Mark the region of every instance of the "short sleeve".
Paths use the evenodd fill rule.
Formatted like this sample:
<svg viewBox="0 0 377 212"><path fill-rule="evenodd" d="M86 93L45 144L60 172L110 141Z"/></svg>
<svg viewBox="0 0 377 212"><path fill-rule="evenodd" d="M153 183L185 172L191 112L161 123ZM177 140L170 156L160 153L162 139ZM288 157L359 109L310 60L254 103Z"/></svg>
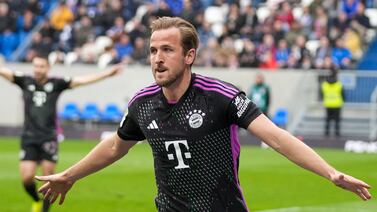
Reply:
<svg viewBox="0 0 377 212"><path fill-rule="evenodd" d="M254 103L249 99L246 96L243 92L241 92L235 96L231 102L228 108L228 115L230 118L232 123L234 123L243 128L247 129L247 128L251 122L255 119L262 113Z"/></svg>
<svg viewBox="0 0 377 212"><path fill-rule="evenodd" d="M25 78L26 78L22 72L14 72L13 75L13 79L14 79L13 83L17 85L22 89L24 89L25 85Z"/></svg>
<svg viewBox="0 0 377 212"><path fill-rule="evenodd" d="M117 131L118 136L122 139L125 140L133 140L140 141L145 139L145 137L139 126L135 120L132 117L130 113L126 114L121 122L119 127Z"/></svg>
<svg viewBox="0 0 377 212"><path fill-rule="evenodd" d="M70 88L71 78L69 77L66 77L62 78L57 78L55 81L55 87L57 91L62 91L66 89Z"/></svg>

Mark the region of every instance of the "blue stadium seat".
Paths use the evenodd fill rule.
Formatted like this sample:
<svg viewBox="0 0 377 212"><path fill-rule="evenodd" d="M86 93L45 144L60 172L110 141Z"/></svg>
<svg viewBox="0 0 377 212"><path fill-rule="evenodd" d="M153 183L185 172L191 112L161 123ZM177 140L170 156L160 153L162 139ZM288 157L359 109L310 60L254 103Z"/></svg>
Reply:
<svg viewBox="0 0 377 212"><path fill-rule="evenodd" d="M117 105L113 103L108 103L110 104L107 104L103 112L102 112L100 120L106 122L118 122L122 119L122 115L123 115L121 111Z"/></svg>
<svg viewBox="0 0 377 212"><path fill-rule="evenodd" d="M85 121L96 121L100 120L100 116L101 114L98 105L95 103L87 103L84 108L80 115L80 118Z"/></svg>
<svg viewBox="0 0 377 212"><path fill-rule="evenodd" d="M283 108L278 108L275 112L275 113L272 119L273 123L274 123L278 126L282 127L286 127L288 120L288 113L287 109Z"/></svg>
<svg viewBox="0 0 377 212"><path fill-rule="evenodd" d="M72 102L68 102L70 103L66 103L63 110L59 115L62 120L66 120L75 121L79 120L80 116L80 112L79 108L77 104Z"/></svg>

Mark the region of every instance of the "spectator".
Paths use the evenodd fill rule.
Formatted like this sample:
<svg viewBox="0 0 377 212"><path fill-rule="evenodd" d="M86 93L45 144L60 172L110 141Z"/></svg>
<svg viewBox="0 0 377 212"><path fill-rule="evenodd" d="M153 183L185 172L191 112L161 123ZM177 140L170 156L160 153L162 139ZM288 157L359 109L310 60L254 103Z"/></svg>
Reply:
<svg viewBox="0 0 377 212"><path fill-rule="evenodd" d="M277 20L281 21L282 25L282 29L285 31L289 31L293 22L294 22L294 17L292 11L292 9L289 2L285 1L279 4L279 8L276 13L275 18L275 20Z"/></svg>
<svg viewBox="0 0 377 212"><path fill-rule="evenodd" d="M362 47L361 38L357 31L352 28L348 28L344 33L343 37L344 43L345 48L349 49L351 53L352 57L352 59L357 60L358 60L361 58L362 54Z"/></svg>
<svg viewBox="0 0 377 212"><path fill-rule="evenodd" d="M356 31L363 37L367 35L366 31L372 27L370 23L369 17L365 15L365 8L364 4L360 3L358 6L357 11L352 21L351 20L351 25L354 29L358 30Z"/></svg>
<svg viewBox="0 0 377 212"><path fill-rule="evenodd" d="M120 35L119 41L115 43L114 50L114 56L115 62L128 62L132 53L134 49L130 41L128 34L124 33Z"/></svg>
<svg viewBox="0 0 377 212"><path fill-rule="evenodd" d="M262 68L271 69L275 69L278 67L275 56L276 54L276 50L274 42L274 40L271 34L265 34L263 38L263 43L258 46L257 49L257 57L259 61L259 67Z"/></svg>
<svg viewBox="0 0 377 212"><path fill-rule="evenodd" d="M320 39L320 44L316 51L316 53L314 59L314 67L317 69L322 69L324 68L325 58L326 56L330 56L331 54L331 48L329 44L329 39L326 37L328 36L322 36Z"/></svg>
<svg viewBox="0 0 377 212"><path fill-rule="evenodd" d="M155 10L153 14L155 17L159 17L168 16L170 17L174 16L173 11L172 13L171 9L167 3L163 0L162 0L160 1L159 1L157 9Z"/></svg>
<svg viewBox="0 0 377 212"><path fill-rule="evenodd" d="M258 18L255 12L253 7L251 5L247 5L239 18L240 22L240 24L242 27L240 32L239 32L241 35L241 37L251 37L252 34L255 28L257 27L259 23Z"/></svg>
<svg viewBox="0 0 377 212"><path fill-rule="evenodd" d="M124 31L125 26L125 22L123 18L120 16L119 16L115 18L114 21L113 25L106 31L106 35L112 39L114 40L118 40L121 35Z"/></svg>
<svg viewBox="0 0 377 212"><path fill-rule="evenodd" d="M15 33L8 29L6 29L3 33L0 39L1 39L0 44L1 48L1 52L0 53L4 56L6 60L10 60L11 58L12 53L17 47L19 42Z"/></svg>
<svg viewBox="0 0 377 212"><path fill-rule="evenodd" d="M332 27L336 28L340 33L344 32L346 29L350 27L350 23L351 21L347 18L347 14L343 12L340 12L337 17L333 20L333 25Z"/></svg>
<svg viewBox="0 0 377 212"><path fill-rule="evenodd" d="M312 31L313 21L313 17L310 13L309 7L303 7L302 12L303 12L301 16L297 21L302 28L303 32L305 36L309 37Z"/></svg>
<svg viewBox="0 0 377 212"><path fill-rule="evenodd" d="M111 0L108 8L106 8L103 18L103 22L104 28L105 31L109 29L112 25L113 26L117 17L123 17L123 11L122 4L120 0Z"/></svg>
<svg viewBox="0 0 377 212"><path fill-rule="evenodd" d="M71 23L74 19L74 15L71 10L66 4L63 0L53 12L52 11L51 18L51 25L53 28L54 29L59 32L63 30L64 26L68 23Z"/></svg>
<svg viewBox="0 0 377 212"><path fill-rule="evenodd" d="M10 11L7 3L2 2L1 4L0 2L0 33L2 33L7 30L13 31L13 33L16 29L16 19L13 12Z"/></svg>
<svg viewBox="0 0 377 212"><path fill-rule="evenodd" d="M26 34L30 32L36 25L38 21L37 17L33 14L31 10L25 10L22 16L18 16L17 21L17 32Z"/></svg>
<svg viewBox="0 0 377 212"><path fill-rule="evenodd" d="M292 25L291 30L286 33L285 36L285 40L287 41L288 45L288 46L292 46L295 42L297 36L304 34L302 28L299 23L295 21Z"/></svg>
<svg viewBox="0 0 377 212"><path fill-rule="evenodd" d="M258 62L255 51L255 47L254 43L250 40L245 38L244 40L243 38L244 45L243 49L239 55L239 62L241 67L258 67Z"/></svg>
<svg viewBox="0 0 377 212"><path fill-rule="evenodd" d="M359 5L358 3L357 11L353 18L357 23L366 28L370 28L372 27L370 23L369 17L365 15L365 8L364 4L360 3Z"/></svg>
<svg viewBox="0 0 377 212"><path fill-rule="evenodd" d="M47 20L43 22L40 31L39 29L39 33L40 33L42 37L48 37L52 39L54 35L54 31L51 26L49 21Z"/></svg>
<svg viewBox="0 0 377 212"><path fill-rule="evenodd" d="M27 0L26 7L27 10L32 11L30 12L36 16L38 16L42 15L42 10L40 2L39 2L36 0Z"/></svg>
<svg viewBox="0 0 377 212"><path fill-rule="evenodd" d="M92 26L92 22L90 18L87 16L83 16L80 21L79 23L75 24L74 29L73 35L74 41L74 45L76 48L79 47L83 46L86 42L88 38L88 36L93 35L95 34Z"/></svg>
<svg viewBox="0 0 377 212"><path fill-rule="evenodd" d="M310 38L313 39L318 39L323 36L327 35L328 31L328 17L323 7L317 7L316 12L316 14L313 23L313 31L311 34Z"/></svg>
<svg viewBox="0 0 377 212"><path fill-rule="evenodd" d="M344 46L344 41L342 38L338 38L336 41L336 46L333 48L332 53L332 59L335 66L341 69L345 69L349 68L349 64L350 66L352 56L350 51L349 50L349 49Z"/></svg>
<svg viewBox="0 0 377 212"><path fill-rule="evenodd" d="M216 38L212 37L211 36L208 40L207 45L203 48L199 49L198 56L196 60L195 59L195 64L198 65L207 67L211 67L215 66L215 62L214 62L216 58L217 52L219 52L221 48Z"/></svg>
<svg viewBox="0 0 377 212"><path fill-rule="evenodd" d="M51 52L52 48L52 42L51 37L46 36L44 37L43 38L42 34L37 32L33 36L31 45L28 51L27 52L24 60L27 62L32 62L32 61L36 56L41 55L46 56Z"/></svg>
<svg viewBox="0 0 377 212"><path fill-rule="evenodd" d="M358 0L343 0L342 3L342 11L346 13L348 19L352 19L355 14L356 14L358 5L360 4L360 1Z"/></svg>
<svg viewBox="0 0 377 212"><path fill-rule="evenodd" d="M278 40L284 39L285 33L285 31L284 31L282 22L280 20L276 20L273 24L273 28L271 33L274 38L274 42L277 43L280 41Z"/></svg>
<svg viewBox="0 0 377 212"><path fill-rule="evenodd" d="M107 26L106 25L106 8L104 3L103 2L99 2L96 7L96 9L93 15L90 16L92 19L95 32L95 35L98 36L103 35Z"/></svg>
<svg viewBox="0 0 377 212"><path fill-rule="evenodd" d="M191 0L184 0L183 3L183 9L180 15L180 17L192 23L194 23L195 15L196 15L196 11L194 11L193 6Z"/></svg>
<svg viewBox="0 0 377 212"><path fill-rule="evenodd" d="M291 53L296 59L298 67L303 67L302 65L304 61L308 63L307 59L310 58L310 52L306 47L306 38L304 35L300 35L296 37L296 41L294 45L293 45L291 49Z"/></svg>
<svg viewBox="0 0 377 212"><path fill-rule="evenodd" d="M230 5L228 14L225 21L226 27L228 31L228 35L237 35L241 29L242 25L242 20L238 17L240 17L239 6L235 3L234 3Z"/></svg>
<svg viewBox="0 0 377 212"><path fill-rule="evenodd" d="M149 57L149 49L148 45L144 42L143 38L139 37L138 36L135 40L134 49L131 55L132 63L141 64L141 65L145 65L149 64L148 55Z"/></svg>
<svg viewBox="0 0 377 212"><path fill-rule="evenodd" d="M161 1L165 1L168 6L173 14L175 16L179 16L183 10L184 6L183 0L163 0Z"/></svg>
<svg viewBox="0 0 377 212"><path fill-rule="evenodd" d="M289 58L290 51L288 47L287 43L284 39L280 39L278 43L278 47L276 51L276 55L275 55L277 63L279 68L286 68L287 66L287 62Z"/></svg>
<svg viewBox="0 0 377 212"><path fill-rule="evenodd" d="M75 22L80 22L82 19L82 17L87 16L89 16L88 9L86 5L84 4L80 4L79 6L78 4L77 10L75 12L74 16L75 16L74 18Z"/></svg>
<svg viewBox="0 0 377 212"><path fill-rule="evenodd" d="M198 27L198 31L200 42L201 40L201 44L200 48L205 48L207 46L209 39L215 37L215 36L211 28L212 25L209 22L205 21L199 29Z"/></svg>

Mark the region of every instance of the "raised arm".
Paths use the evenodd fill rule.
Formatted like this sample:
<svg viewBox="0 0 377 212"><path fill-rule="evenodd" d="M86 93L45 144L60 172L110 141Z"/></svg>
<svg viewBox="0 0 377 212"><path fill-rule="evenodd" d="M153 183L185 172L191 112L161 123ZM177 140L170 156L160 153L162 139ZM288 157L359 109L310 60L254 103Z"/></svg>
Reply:
<svg viewBox="0 0 377 212"><path fill-rule="evenodd" d="M94 83L107 78L115 75L121 72L124 67L124 65L120 63L113 66L107 70L99 73L92 74L80 76L73 77L70 84L70 88L74 88L80 86L89 84Z"/></svg>
<svg viewBox="0 0 377 212"><path fill-rule="evenodd" d="M371 195L368 190L370 186L364 182L353 177L340 172L331 166L312 149L286 131L273 124L267 117L262 114L247 127L249 131L258 137L275 150L283 155L293 162L302 167L328 179L338 186L354 193L364 200L370 199Z"/></svg>
<svg viewBox="0 0 377 212"><path fill-rule="evenodd" d="M39 189L39 192L43 193L45 199L49 199L52 204L55 200L61 195L59 203L60 204L64 203L65 196L75 182L80 179L84 177L102 169L108 166L122 157L126 154L132 146L136 144L136 141L124 141L115 134L100 142L90 153L77 163L64 171L60 173L52 175L46 176L36 176L35 178L38 180L47 182Z"/></svg>
<svg viewBox="0 0 377 212"><path fill-rule="evenodd" d="M9 69L6 68L2 66L0 66L0 76L1 76L7 80L11 82L15 81L14 80L14 76L13 78L14 75L13 72Z"/></svg>

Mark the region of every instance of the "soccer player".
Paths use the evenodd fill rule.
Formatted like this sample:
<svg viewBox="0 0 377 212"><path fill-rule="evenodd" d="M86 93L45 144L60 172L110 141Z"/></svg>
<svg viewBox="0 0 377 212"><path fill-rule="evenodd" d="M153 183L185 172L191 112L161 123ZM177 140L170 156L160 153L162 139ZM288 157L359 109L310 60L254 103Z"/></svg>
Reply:
<svg viewBox="0 0 377 212"><path fill-rule="evenodd" d="M237 126L245 128L292 161L297 164L326 178L338 186L355 193L365 200L371 198L368 184L338 171L328 164L310 148L283 129L277 127L240 91L234 86L226 82L192 73L191 67L195 59L198 45L198 36L194 26L180 18L163 17L154 21L151 26L152 32L150 40L150 61L155 83L141 90L130 100L128 113L121 123L117 133L103 140L83 159L71 167L60 173L48 176L36 176L36 179L47 182L38 190L53 203L60 196L60 205L64 202L66 194L76 181L107 166L121 158L139 141L146 139L152 148L158 192L155 201L158 211L248 211L242 193L238 177L238 163L240 151L240 145L237 138Z"/></svg>
<svg viewBox="0 0 377 212"><path fill-rule="evenodd" d="M0 67L0 75L7 80L16 84L22 89L24 104L24 125L21 138L20 167L20 172L25 191L33 198L32 211L41 211L42 203L38 195L34 180L35 173L38 165L42 167L42 173L45 175L53 174L58 157L58 145L56 131L56 104L59 96L65 89L74 88L99 81L119 73L122 69L122 65L118 64L106 71L90 75L79 76L71 78L54 78L48 76L50 66L47 58L38 56L32 60L33 66L34 76L26 76L19 72L14 72L4 67ZM50 203L46 200L42 210L47 211Z"/></svg>

